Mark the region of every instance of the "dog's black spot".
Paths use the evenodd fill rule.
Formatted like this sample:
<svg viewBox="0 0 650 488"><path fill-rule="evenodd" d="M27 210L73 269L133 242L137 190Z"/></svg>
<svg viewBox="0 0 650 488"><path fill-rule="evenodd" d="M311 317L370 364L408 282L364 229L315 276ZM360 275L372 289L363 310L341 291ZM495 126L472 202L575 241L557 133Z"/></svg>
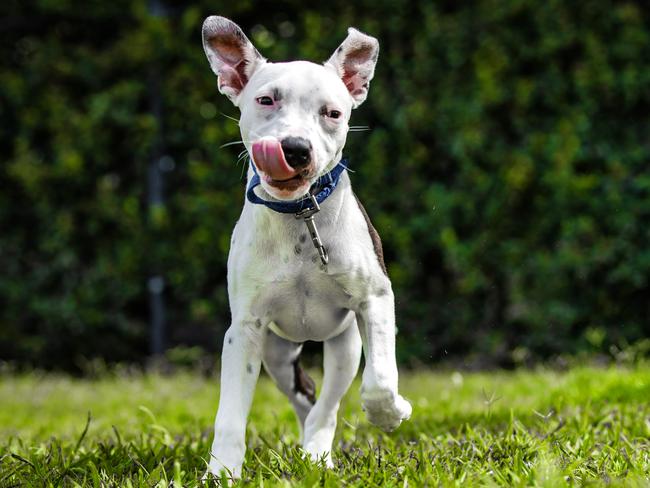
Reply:
<svg viewBox="0 0 650 488"><path fill-rule="evenodd" d="M337 53L339 53L343 51L343 46L339 46L338 50L337 48Z"/></svg>
<svg viewBox="0 0 650 488"><path fill-rule="evenodd" d="M229 343L227 344L231 344L233 343L233 339L231 338L229 338L227 342Z"/></svg>
<svg viewBox="0 0 650 488"><path fill-rule="evenodd" d="M313 255L311 259L312 263L315 263L320 259L318 255Z"/></svg>
<svg viewBox="0 0 650 488"><path fill-rule="evenodd" d="M282 100L282 95L279 89L278 88L274 88L272 91L273 98L275 101L279 101Z"/></svg>
<svg viewBox="0 0 650 488"><path fill-rule="evenodd" d="M302 249L300 245L298 244L296 244L294 248L294 252L296 255L300 255L302 253Z"/></svg>
<svg viewBox="0 0 650 488"><path fill-rule="evenodd" d="M251 363L247 363L246 368L247 372L250 374L254 373L253 372L253 369Z"/></svg>
<svg viewBox="0 0 650 488"><path fill-rule="evenodd" d="M359 308L362 310L366 310L368 307L368 302L366 301L364 301L359 304Z"/></svg>
<svg viewBox="0 0 650 488"><path fill-rule="evenodd" d="M260 319L257 319L255 323L256 328L260 328L262 327L262 323Z"/></svg>
<svg viewBox="0 0 650 488"><path fill-rule="evenodd" d="M294 393L301 393L306 396L308 400L312 405L316 402L315 389L315 383L302 368L298 358L293 362L294 372Z"/></svg>
<svg viewBox="0 0 650 488"><path fill-rule="evenodd" d="M307 235L305 234L301 234L299 238L300 243L305 243L307 239Z"/></svg>
<svg viewBox="0 0 650 488"><path fill-rule="evenodd" d="M305 297L309 297L310 296L310 292L309 288L305 288L304 291L304 293Z"/></svg>

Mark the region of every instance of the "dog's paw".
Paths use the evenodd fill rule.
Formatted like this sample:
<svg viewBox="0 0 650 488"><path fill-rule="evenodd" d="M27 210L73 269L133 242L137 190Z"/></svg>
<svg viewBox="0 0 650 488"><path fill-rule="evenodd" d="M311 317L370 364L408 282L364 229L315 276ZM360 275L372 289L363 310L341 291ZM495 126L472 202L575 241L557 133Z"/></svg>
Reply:
<svg viewBox="0 0 650 488"><path fill-rule="evenodd" d="M320 448L313 445L307 445L303 447L304 454L314 463L321 463L328 469L333 469L334 465L330 450L332 448L326 449Z"/></svg>
<svg viewBox="0 0 650 488"><path fill-rule="evenodd" d="M230 481L238 480L241 476L241 465L239 466L228 467L214 459L213 459L208 466L207 470L202 477L200 481L207 482L213 480L222 481L224 477Z"/></svg>
<svg viewBox="0 0 650 488"><path fill-rule="evenodd" d="M400 425L403 420L408 420L412 412L412 408L409 402L400 395L391 392L387 392L379 396L373 396L373 398L367 398L363 400L363 408L365 411L369 422L387 432L393 431Z"/></svg>

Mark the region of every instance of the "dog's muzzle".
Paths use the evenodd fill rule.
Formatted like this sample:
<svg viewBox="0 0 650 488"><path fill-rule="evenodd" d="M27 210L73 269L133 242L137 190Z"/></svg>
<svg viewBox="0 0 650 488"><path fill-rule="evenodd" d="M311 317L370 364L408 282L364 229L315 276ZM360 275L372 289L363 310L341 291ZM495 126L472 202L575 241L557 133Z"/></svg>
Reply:
<svg viewBox="0 0 650 488"><path fill-rule="evenodd" d="M287 180L296 176L298 172L293 167L288 164L280 142L275 137L264 137L252 143L252 154L254 162L257 168L271 179L279 181Z"/></svg>
<svg viewBox="0 0 650 488"><path fill-rule="evenodd" d="M291 167L298 171L308 166L311 162L312 147L310 141L301 137L286 137L281 142L281 148L284 154L285 159Z"/></svg>
<svg viewBox="0 0 650 488"><path fill-rule="evenodd" d="M309 185L310 171L313 167L312 148L308 140L298 137L288 137L280 141L273 137L268 136L255 141L252 145L252 151L253 161L256 167L261 173L261 179L269 186L289 196L294 192L304 190L305 186Z"/></svg>

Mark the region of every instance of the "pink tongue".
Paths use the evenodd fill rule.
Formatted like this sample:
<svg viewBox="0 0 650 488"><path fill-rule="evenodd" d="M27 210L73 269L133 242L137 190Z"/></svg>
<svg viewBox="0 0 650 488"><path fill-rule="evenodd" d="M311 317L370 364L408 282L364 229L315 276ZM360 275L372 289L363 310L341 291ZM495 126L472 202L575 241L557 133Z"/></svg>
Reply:
<svg viewBox="0 0 650 488"><path fill-rule="evenodd" d="M253 143L252 148L254 162L259 170L263 172L271 178L275 180L286 180L294 177L297 173L293 168L289 166L286 160L280 143L277 139L270 137L265 137Z"/></svg>

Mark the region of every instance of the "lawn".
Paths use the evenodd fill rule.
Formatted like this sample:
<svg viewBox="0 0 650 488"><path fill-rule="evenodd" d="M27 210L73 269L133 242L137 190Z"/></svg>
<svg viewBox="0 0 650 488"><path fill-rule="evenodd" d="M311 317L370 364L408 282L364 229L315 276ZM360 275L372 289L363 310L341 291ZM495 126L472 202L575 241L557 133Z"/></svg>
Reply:
<svg viewBox="0 0 650 488"><path fill-rule="evenodd" d="M414 405L413 417L392 434L384 434L367 423L359 403L358 382L353 386L342 405L334 455L336 469L328 470L303 458L297 446L298 435L291 407L265 376L257 387L248 433L248 449L243 479L236 486L469 486L473 485L534 486L597 485L650 486L650 369L646 364L632 367L576 367L564 372L541 369L530 371L470 373L450 371L402 373L401 391ZM217 403L218 381L188 372L168 376L115 371L92 380L47 374L0 374L0 486L169 486L194 486L203 472L211 440L211 426Z"/></svg>

